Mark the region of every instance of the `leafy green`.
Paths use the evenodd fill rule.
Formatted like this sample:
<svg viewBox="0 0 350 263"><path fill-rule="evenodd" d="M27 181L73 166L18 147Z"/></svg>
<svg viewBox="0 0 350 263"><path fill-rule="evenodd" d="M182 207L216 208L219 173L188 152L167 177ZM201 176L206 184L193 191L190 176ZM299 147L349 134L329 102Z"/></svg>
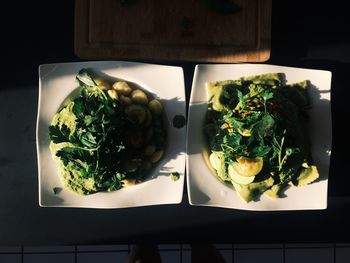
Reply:
<svg viewBox="0 0 350 263"><path fill-rule="evenodd" d="M70 130L64 123L60 128L57 124L56 126L52 125L49 126L49 136L52 142L56 143L69 142Z"/></svg>
<svg viewBox="0 0 350 263"><path fill-rule="evenodd" d="M275 136L273 137L272 146L273 147L275 156L277 155L278 165L278 171L281 171L283 167L283 166L286 162L288 157L295 153L297 153L300 151L299 149L294 147L295 148L289 147L285 147L284 143L285 141L285 137L286 131L284 131L283 136L280 142L277 140Z"/></svg>
<svg viewBox="0 0 350 263"><path fill-rule="evenodd" d="M62 188L60 187L55 187L52 189L54 194L56 195L60 193L62 190Z"/></svg>
<svg viewBox="0 0 350 263"><path fill-rule="evenodd" d="M172 172L170 175L172 181L176 181L179 180L180 176L181 175L177 172Z"/></svg>
<svg viewBox="0 0 350 263"><path fill-rule="evenodd" d="M81 134L80 139L83 145L84 144L85 146L92 147L96 147L97 145L97 143L93 135L90 132L86 132Z"/></svg>
<svg viewBox="0 0 350 263"><path fill-rule="evenodd" d="M122 181L125 177L125 175L121 173L117 173L115 174L105 181L103 182L102 187L108 191L114 191L119 189L123 186L122 185L121 179Z"/></svg>
<svg viewBox="0 0 350 263"><path fill-rule="evenodd" d="M76 116L76 126L73 131L66 124L52 123L49 127L49 137L53 144L69 143L69 146L61 147L55 152L55 156L59 159L66 168L67 173L75 176L74 181L67 182L67 186L71 185L71 189L80 191L85 194L100 190L114 191L122 187L121 179L125 177L125 173L121 167L115 160L119 160L125 150L125 144L121 133L122 129L125 125L125 120L123 110L119 102L113 101L100 90L91 76L87 69L82 69L79 73L76 78L82 90L80 96L71 102L71 112ZM56 114L64 119L62 115L68 112L62 110Z"/></svg>
<svg viewBox="0 0 350 263"><path fill-rule="evenodd" d="M274 131L275 125L275 119L268 113L264 114L263 114L260 120L256 122L256 125L254 125L254 136L258 139L262 140L268 136Z"/></svg>
<svg viewBox="0 0 350 263"><path fill-rule="evenodd" d="M300 177L300 171L302 163L309 160L310 156L308 137L303 121L305 117L305 109L310 105L306 90L309 82L305 81L289 85L282 84L282 74L264 74L243 78L239 80L220 81L207 84L208 89L216 96L215 100L209 101L207 119L204 129L206 134L210 151L222 154L226 164L237 162L237 158L244 157L250 159L263 158L264 167L252 183L247 186L240 186L234 185L236 189L246 201L252 200L257 196L271 189L268 193L271 197L276 197L285 186L292 182L297 185L299 181L309 182L313 180L304 180L304 174ZM260 185L254 183L266 180L272 178L268 185L264 185L264 189L255 187ZM216 90L221 92L213 93L213 86ZM312 178L317 178L316 171Z"/></svg>
<svg viewBox="0 0 350 263"><path fill-rule="evenodd" d="M97 86L95 82L91 76L87 69L83 68L85 69L81 69L76 77L76 78L78 81L80 86L85 87L93 87Z"/></svg>
<svg viewBox="0 0 350 263"><path fill-rule="evenodd" d="M146 105L138 105L147 116L146 120L141 124L138 120L134 121L125 113L128 106L125 101L113 98L109 94L105 89L109 83L93 77L93 72L87 69L81 69L76 77L80 93L78 97L70 101L55 114L48 129L51 142L50 147L53 157L60 169L59 174L62 182L65 187L77 193L86 195L101 191L115 191L127 185L129 180L140 182L153 165L151 159L153 154L146 154L145 148L149 148L154 152L160 152L164 149L166 134L162 116L149 110ZM174 119L174 126L183 127L186 123L184 116L178 115Z"/></svg>

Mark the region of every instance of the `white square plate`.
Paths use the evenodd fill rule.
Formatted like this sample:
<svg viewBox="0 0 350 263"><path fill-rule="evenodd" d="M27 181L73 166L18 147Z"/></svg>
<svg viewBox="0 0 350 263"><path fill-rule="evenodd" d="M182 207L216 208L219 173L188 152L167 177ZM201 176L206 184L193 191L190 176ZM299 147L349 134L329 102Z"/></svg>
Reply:
<svg viewBox="0 0 350 263"><path fill-rule="evenodd" d="M196 65L189 108L187 142L187 184L190 204L248 210L293 210L316 209L327 209L327 190L329 166L330 161L332 132L330 94L331 96L331 72L327 71L259 64L208 64ZM293 83L308 79L314 87L309 92L312 102L312 107L309 111L310 118L309 125L309 130L312 134L311 138L312 146L312 155L320 174L320 180L312 184L301 187L291 187L286 192L286 197L276 200L272 200L263 195L260 200L255 202L245 203L232 188L218 180L207 166L204 156L205 139L203 133L204 120L207 109L207 101L205 83L214 81L227 80L233 80L242 77L265 73L285 73L286 83Z"/></svg>
<svg viewBox="0 0 350 263"><path fill-rule="evenodd" d="M183 195L184 174L185 168L185 145L186 127L178 129L172 126L172 120L175 115L185 115L185 96L183 70L179 67L140 63L115 61L93 62L48 64L39 66L39 100L36 131L37 141L38 174L39 188L39 205L47 207L76 207L99 208L117 208L180 203ZM165 110L168 128L167 133L169 143L163 158L143 183L111 192L101 192L86 196L79 195L63 188L59 194L55 195L53 191L53 187L63 187L57 174L57 167L51 156L49 145L48 127L54 115L68 95L78 87L75 78L81 68L90 68L95 71L117 78L136 83L160 100ZM177 171L181 175L178 181L171 180L170 173Z"/></svg>

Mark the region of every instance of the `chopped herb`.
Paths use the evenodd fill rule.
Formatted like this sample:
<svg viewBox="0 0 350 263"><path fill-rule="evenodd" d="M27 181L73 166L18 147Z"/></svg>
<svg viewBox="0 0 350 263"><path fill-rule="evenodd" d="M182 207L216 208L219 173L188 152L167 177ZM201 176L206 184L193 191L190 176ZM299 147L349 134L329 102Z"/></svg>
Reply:
<svg viewBox="0 0 350 263"><path fill-rule="evenodd" d="M53 189L53 193L56 195L60 193L62 190L62 188L60 187L54 187Z"/></svg>
<svg viewBox="0 0 350 263"><path fill-rule="evenodd" d="M184 127L185 123L186 125L186 120L184 116L182 115L175 115L173 119L173 126L177 128L181 128Z"/></svg>
<svg viewBox="0 0 350 263"><path fill-rule="evenodd" d="M180 174L177 172L172 172L170 175L172 181L176 181L180 178Z"/></svg>
<svg viewBox="0 0 350 263"><path fill-rule="evenodd" d="M49 128L49 136L52 141L52 142L56 143L69 142L70 129L64 124L60 127L57 124L56 126L50 125Z"/></svg>

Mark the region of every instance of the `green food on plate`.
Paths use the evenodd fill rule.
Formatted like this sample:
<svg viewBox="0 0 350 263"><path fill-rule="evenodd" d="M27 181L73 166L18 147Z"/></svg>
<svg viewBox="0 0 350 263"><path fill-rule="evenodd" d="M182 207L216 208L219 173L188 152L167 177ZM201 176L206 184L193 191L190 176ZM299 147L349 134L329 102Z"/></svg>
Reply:
<svg viewBox="0 0 350 263"><path fill-rule="evenodd" d="M282 80L282 74L272 73L231 80L221 81L207 83L208 109L204 128L209 148L209 161L219 179L232 185L242 199L247 202L255 201L263 194L274 199L281 198L287 186L302 186L314 182L319 176L317 168L313 163L310 151L310 143L308 138L306 109L310 106L310 102L307 91L310 81L304 81L292 84L284 84Z"/></svg>
<svg viewBox="0 0 350 263"><path fill-rule="evenodd" d="M106 80L96 77L88 70L82 69L76 77L80 91L79 97L71 99L55 114L49 127L50 149L54 159L58 166L58 173L64 187L76 193L86 195L101 191L113 191L142 181L149 171L163 156L165 149L166 132L163 125L162 114L163 109L161 103L155 99L150 100L150 95L140 89L131 87L126 81L117 81L112 85Z"/></svg>
<svg viewBox="0 0 350 263"><path fill-rule="evenodd" d="M172 181L178 181L180 177L180 174L177 172L172 172L170 175Z"/></svg>

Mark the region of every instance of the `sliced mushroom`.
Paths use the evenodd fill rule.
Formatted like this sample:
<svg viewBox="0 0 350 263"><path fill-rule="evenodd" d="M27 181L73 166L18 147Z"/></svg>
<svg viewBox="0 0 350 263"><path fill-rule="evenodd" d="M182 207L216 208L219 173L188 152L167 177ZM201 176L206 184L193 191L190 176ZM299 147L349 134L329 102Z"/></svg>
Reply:
<svg viewBox="0 0 350 263"><path fill-rule="evenodd" d="M126 83L128 82L122 81L118 81L113 84L113 89L117 91L119 93L117 94L124 95L128 95L130 94L132 90L128 84Z"/></svg>
<svg viewBox="0 0 350 263"><path fill-rule="evenodd" d="M120 95L120 97L119 97L121 102L126 105L128 105L132 104L132 99L131 101L130 97L124 95Z"/></svg>
<svg viewBox="0 0 350 263"><path fill-rule="evenodd" d="M138 167L137 164L136 164L132 162L127 162L124 166L124 170L129 173L137 171Z"/></svg>
<svg viewBox="0 0 350 263"><path fill-rule="evenodd" d="M164 145L166 142L163 134L159 133L160 134L156 134L155 139L154 139L156 147L164 147Z"/></svg>
<svg viewBox="0 0 350 263"><path fill-rule="evenodd" d="M127 187L137 184L137 180L135 179L124 179L120 182L122 182L124 187Z"/></svg>
<svg viewBox="0 0 350 263"><path fill-rule="evenodd" d="M163 109L163 107L161 103L158 100L154 99L150 101L148 107L149 105L149 107L153 114L158 115L160 115Z"/></svg>
<svg viewBox="0 0 350 263"><path fill-rule="evenodd" d="M150 158L151 163L155 163L159 161L163 156L164 154L164 150L159 150L155 152L154 152Z"/></svg>
<svg viewBox="0 0 350 263"><path fill-rule="evenodd" d="M131 104L125 108L125 112L132 120L136 119L138 124L141 124L145 122L147 116L146 113L145 109L143 106L135 104Z"/></svg>
<svg viewBox="0 0 350 263"><path fill-rule="evenodd" d="M111 88L110 84L105 81L101 79L94 79L95 82L101 90L105 91L111 89Z"/></svg>
<svg viewBox="0 0 350 263"><path fill-rule="evenodd" d="M146 130L145 139L145 143L149 143L151 140L153 136L153 129L154 128L150 127Z"/></svg>
<svg viewBox="0 0 350 263"><path fill-rule="evenodd" d="M107 90L108 95L113 99L118 100L118 95L116 91L111 89L112 90Z"/></svg>
<svg viewBox="0 0 350 263"><path fill-rule="evenodd" d="M147 171L150 169L151 169L152 165L151 162L147 161L144 161L141 165L140 170Z"/></svg>
<svg viewBox="0 0 350 263"><path fill-rule="evenodd" d="M132 91L131 96L131 100L136 103L143 104L148 104L148 99L146 93L139 89L135 89L137 90Z"/></svg>
<svg viewBox="0 0 350 263"><path fill-rule="evenodd" d="M125 137L127 145L131 146L135 148L139 148L143 146L144 144L145 139L144 136L144 132L139 130L128 130Z"/></svg>
<svg viewBox="0 0 350 263"><path fill-rule="evenodd" d="M152 121L153 117L152 119L152 115L149 109L147 108L145 108L146 114L145 127L147 127L151 125Z"/></svg>
<svg viewBox="0 0 350 263"><path fill-rule="evenodd" d="M138 158L136 158L126 162L123 167L125 171L130 173L133 172L137 171L141 165L142 164L142 160Z"/></svg>
<svg viewBox="0 0 350 263"><path fill-rule="evenodd" d="M150 156L156 151L156 149L155 145L151 144L149 146L148 144L145 148L143 153L145 154L143 155Z"/></svg>

